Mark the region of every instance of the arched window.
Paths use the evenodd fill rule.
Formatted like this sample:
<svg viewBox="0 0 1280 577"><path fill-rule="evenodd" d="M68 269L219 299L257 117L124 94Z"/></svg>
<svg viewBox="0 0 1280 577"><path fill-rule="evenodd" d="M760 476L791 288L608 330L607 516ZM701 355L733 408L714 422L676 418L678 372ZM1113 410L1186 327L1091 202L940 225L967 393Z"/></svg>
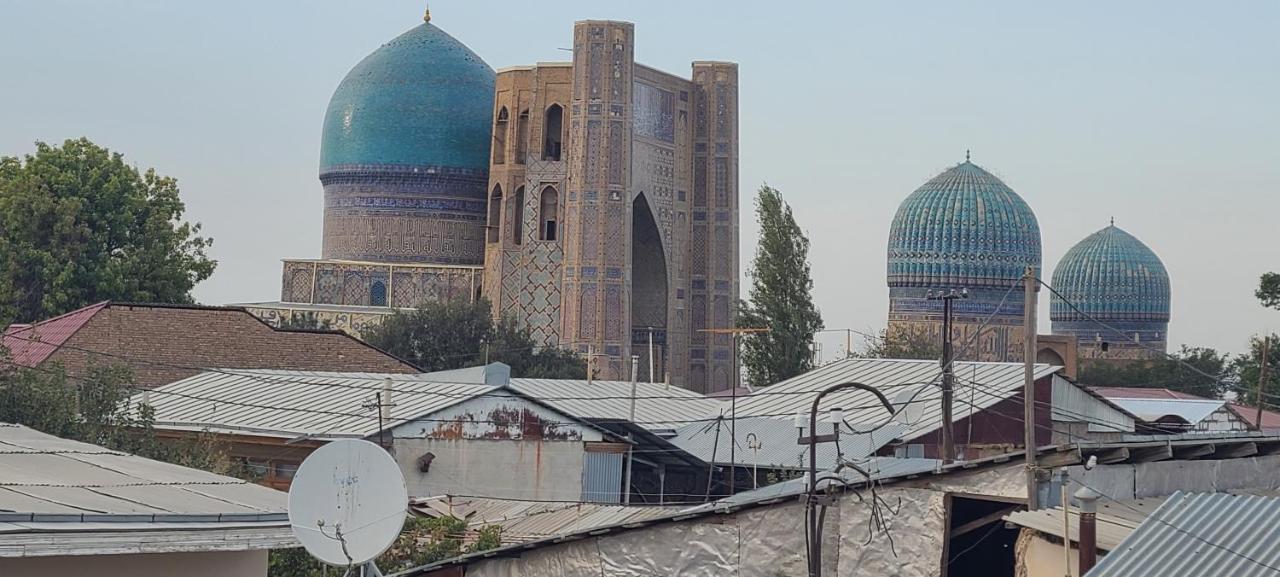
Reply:
<svg viewBox="0 0 1280 577"><path fill-rule="evenodd" d="M499 241L502 201L503 197L500 185L495 185L491 194L489 201L488 212L487 235L487 241L490 243L495 243Z"/></svg>
<svg viewBox="0 0 1280 577"><path fill-rule="evenodd" d="M543 128L544 135L543 160L560 161L561 157L563 121L563 108L557 104L553 104L546 110Z"/></svg>
<svg viewBox="0 0 1280 577"><path fill-rule="evenodd" d="M387 306L387 289L385 283L380 280L374 280L371 286L370 293L370 306Z"/></svg>
<svg viewBox="0 0 1280 577"><path fill-rule="evenodd" d="M512 240L515 245L521 245L523 240L523 227L525 194L525 190L522 185L515 192L513 200L512 220L511 224L512 232Z"/></svg>
<svg viewBox="0 0 1280 577"><path fill-rule="evenodd" d="M539 224L539 239L545 241L553 241L557 240L558 228L558 192L554 187L548 186L542 190L540 201Z"/></svg>
<svg viewBox="0 0 1280 577"><path fill-rule="evenodd" d="M525 164L527 152L528 129L529 117L529 112L527 109L518 114L517 127L517 144L516 155L514 161L517 164Z"/></svg>
<svg viewBox="0 0 1280 577"><path fill-rule="evenodd" d="M505 150L506 146L509 115L506 107L502 107L498 113L493 135L493 160L494 164L503 164L505 161Z"/></svg>

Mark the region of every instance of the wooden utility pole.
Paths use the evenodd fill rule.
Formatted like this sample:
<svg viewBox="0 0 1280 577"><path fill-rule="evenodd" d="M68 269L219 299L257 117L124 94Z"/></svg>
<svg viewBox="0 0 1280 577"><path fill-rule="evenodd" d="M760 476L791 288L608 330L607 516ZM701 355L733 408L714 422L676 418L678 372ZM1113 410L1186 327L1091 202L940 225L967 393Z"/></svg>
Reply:
<svg viewBox="0 0 1280 577"><path fill-rule="evenodd" d="M742 334L770 333L770 328L756 328L723 328L699 329L699 332L709 333L713 335L722 334L732 335L733 341L733 350L732 354L733 376L731 383L730 440L730 462L731 466L729 478L729 495L733 495L735 490L736 459L736 399L740 381L740 369L738 365L738 337Z"/></svg>
<svg viewBox="0 0 1280 577"><path fill-rule="evenodd" d="M1035 362L1037 343L1037 281L1035 267L1027 266L1024 272L1024 421L1025 467L1028 510L1038 510L1037 484L1036 478L1037 468L1035 426Z"/></svg>
<svg viewBox="0 0 1280 577"><path fill-rule="evenodd" d="M1263 408L1263 396L1264 384L1267 380L1267 376L1269 355L1269 340L1270 335L1266 334L1263 339L1261 352L1260 367L1260 372L1256 392L1256 417L1255 424L1258 430L1262 430Z"/></svg>

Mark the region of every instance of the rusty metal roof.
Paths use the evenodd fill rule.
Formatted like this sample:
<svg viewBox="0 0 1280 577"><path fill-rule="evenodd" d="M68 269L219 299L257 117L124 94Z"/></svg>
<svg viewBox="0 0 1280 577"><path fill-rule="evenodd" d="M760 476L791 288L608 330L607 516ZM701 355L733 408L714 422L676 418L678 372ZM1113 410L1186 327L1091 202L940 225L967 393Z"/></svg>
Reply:
<svg viewBox="0 0 1280 577"><path fill-rule="evenodd" d="M11 362L19 366L34 367L45 361L72 336L109 303L105 301L30 325L16 325L5 330L2 342L11 355Z"/></svg>
<svg viewBox="0 0 1280 577"><path fill-rule="evenodd" d="M471 533L484 527L497 526L502 528L501 536L504 544L529 542L551 536L577 533L599 527L646 521L672 515L685 507L612 505L592 503L546 502L482 498L439 496L411 500L411 509L417 514L431 517L452 516L465 520Z"/></svg>

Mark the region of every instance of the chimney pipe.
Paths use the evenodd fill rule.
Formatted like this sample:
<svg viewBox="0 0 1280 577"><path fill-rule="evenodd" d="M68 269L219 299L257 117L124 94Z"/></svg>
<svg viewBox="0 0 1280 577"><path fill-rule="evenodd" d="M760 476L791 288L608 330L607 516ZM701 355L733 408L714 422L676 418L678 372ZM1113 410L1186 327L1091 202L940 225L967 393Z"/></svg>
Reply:
<svg viewBox="0 0 1280 577"><path fill-rule="evenodd" d="M1099 497L1099 493L1088 487L1084 487L1075 493L1075 498L1080 502L1079 529L1079 574L1083 577L1096 565L1097 551L1096 524L1096 502Z"/></svg>

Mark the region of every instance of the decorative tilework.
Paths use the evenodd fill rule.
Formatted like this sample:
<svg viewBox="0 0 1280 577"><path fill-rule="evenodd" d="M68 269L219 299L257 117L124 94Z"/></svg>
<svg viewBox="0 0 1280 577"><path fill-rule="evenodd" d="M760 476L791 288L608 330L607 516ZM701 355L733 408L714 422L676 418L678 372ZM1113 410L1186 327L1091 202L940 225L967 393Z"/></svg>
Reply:
<svg viewBox="0 0 1280 577"><path fill-rule="evenodd" d="M672 92L646 84L637 82L633 92L633 118L634 136L641 138L652 138L668 143L674 143L675 132L674 123L674 96Z"/></svg>

